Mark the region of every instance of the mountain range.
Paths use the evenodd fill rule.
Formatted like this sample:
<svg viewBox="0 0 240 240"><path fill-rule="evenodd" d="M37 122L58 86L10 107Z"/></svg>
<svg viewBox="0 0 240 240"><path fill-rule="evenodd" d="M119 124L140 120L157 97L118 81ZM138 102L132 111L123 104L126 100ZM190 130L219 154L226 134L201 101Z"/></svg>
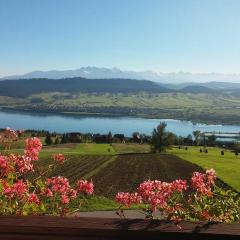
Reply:
<svg viewBox="0 0 240 240"><path fill-rule="evenodd" d="M111 79L115 78L122 79L129 79L148 80L164 84L177 84L190 83L194 84L198 83L215 82L221 83L225 81L225 85L232 83L236 83L240 84L240 74L228 74L210 73L202 74L204 73L195 74L187 72L167 73L158 72L150 71L128 71L122 70L118 68L109 68L87 67L83 67L73 70L61 70L39 71L35 71L31 72L21 75L8 76L0 78L0 80L26 79L39 78L57 79L66 78L70 78L79 77L91 79L104 79L106 78Z"/></svg>
<svg viewBox="0 0 240 240"><path fill-rule="evenodd" d="M26 97L32 95L32 94L57 92L64 93L122 93L126 94L133 93L145 92L154 93L195 93L193 94L202 93L212 94L219 93L224 93L231 94L236 96L240 96L240 83L234 83L236 88L218 88L219 84L220 83L214 82L202 84L181 84L177 85L165 84L160 84L152 81L146 80L140 80L120 78L100 79L90 79L79 77L75 77L73 78L52 79L44 78L23 79L11 80L6 80L0 81L0 96L19 97Z"/></svg>

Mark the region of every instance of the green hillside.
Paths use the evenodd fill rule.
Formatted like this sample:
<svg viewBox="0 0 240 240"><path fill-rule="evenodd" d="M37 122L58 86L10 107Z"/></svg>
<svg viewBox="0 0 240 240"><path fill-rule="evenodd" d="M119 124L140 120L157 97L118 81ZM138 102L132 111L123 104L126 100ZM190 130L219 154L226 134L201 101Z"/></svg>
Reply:
<svg viewBox="0 0 240 240"><path fill-rule="evenodd" d="M76 93L50 92L48 93L42 93L34 94L24 98L0 96L0 108L4 109L21 110L33 112L42 112L61 113L74 115L91 114L126 116L138 116L148 118L168 118L190 120L198 122L215 123L238 124L240 123L240 113L239 109L240 103L240 96L220 93L215 94L209 93L153 93L149 92L127 93Z"/></svg>

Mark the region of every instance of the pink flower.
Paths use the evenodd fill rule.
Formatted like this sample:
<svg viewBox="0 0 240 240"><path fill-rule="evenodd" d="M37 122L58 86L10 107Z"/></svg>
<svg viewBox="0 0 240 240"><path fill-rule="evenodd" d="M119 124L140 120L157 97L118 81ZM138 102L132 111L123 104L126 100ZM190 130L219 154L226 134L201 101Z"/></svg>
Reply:
<svg viewBox="0 0 240 240"><path fill-rule="evenodd" d="M191 179L191 184L193 188L197 190L197 192L207 196L212 196L212 192L211 188L214 183L216 178L216 174L214 170L213 169L205 171L207 172L205 173L207 174L203 174L198 172L194 172Z"/></svg>
<svg viewBox="0 0 240 240"><path fill-rule="evenodd" d="M210 214L207 210L203 210L200 214L201 220L205 220L210 221L212 220L212 216Z"/></svg>
<svg viewBox="0 0 240 240"><path fill-rule="evenodd" d="M19 156L15 157L15 162L17 170L19 173L23 173L32 172L33 170L33 166L32 159L30 157L24 156Z"/></svg>
<svg viewBox="0 0 240 240"><path fill-rule="evenodd" d="M57 163L62 164L65 162L65 156L62 154L55 154L54 153L53 158Z"/></svg>
<svg viewBox="0 0 240 240"><path fill-rule="evenodd" d="M173 191L182 192L182 191L187 189L188 185L187 187L187 181L185 180L178 179L180 180L176 180L172 182L172 187Z"/></svg>
<svg viewBox="0 0 240 240"><path fill-rule="evenodd" d="M70 200L77 197L77 191L71 188L69 183L68 179L60 176L56 177L54 177L47 179L46 186L46 188L43 193L44 194L48 197L59 196L62 204L68 204Z"/></svg>
<svg viewBox="0 0 240 240"><path fill-rule="evenodd" d="M56 177L54 177L47 179L47 184L51 190L52 192L63 193L67 192L70 188L69 182L68 179L60 176Z"/></svg>
<svg viewBox="0 0 240 240"><path fill-rule="evenodd" d="M70 197L72 198L76 198L77 196L77 191L73 189L70 189L69 192Z"/></svg>
<svg viewBox="0 0 240 240"><path fill-rule="evenodd" d="M210 184L214 184L217 177L216 178L216 173L214 169L209 169L211 170L207 170L206 173L207 179Z"/></svg>
<svg viewBox="0 0 240 240"><path fill-rule="evenodd" d="M0 156L0 168L1 174L6 175L8 174L11 168L10 169L9 163L6 157L1 155Z"/></svg>
<svg viewBox="0 0 240 240"><path fill-rule="evenodd" d="M34 203L38 205L40 204L40 201L37 195L33 193L29 194L27 202L30 203Z"/></svg>
<svg viewBox="0 0 240 240"><path fill-rule="evenodd" d="M46 196L48 197L52 197L53 195L52 191L51 191L48 187L45 191Z"/></svg>
<svg viewBox="0 0 240 240"><path fill-rule="evenodd" d="M89 194L93 194L94 190L94 186L92 181L88 182L87 180L78 180L76 186L77 184L77 189L80 193L81 192Z"/></svg>
<svg viewBox="0 0 240 240"><path fill-rule="evenodd" d="M62 195L61 198L61 202L64 204L68 204L69 203L69 199L67 195Z"/></svg>
<svg viewBox="0 0 240 240"><path fill-rule="evenodd" d="M7 196L7 197L11 199L11 197L12 199L14 195L13 190L13 189L6 184L3 188L3 194Z"/></svg>
<svg viewBox="0 0 240 240"><path fill-rule="evenodd" d="M14 182L12 189L13 187L13 192L17 194L19 196L21 196L28 192L27 184L22 181L24 180L18 180L15 184Z"/></svg>

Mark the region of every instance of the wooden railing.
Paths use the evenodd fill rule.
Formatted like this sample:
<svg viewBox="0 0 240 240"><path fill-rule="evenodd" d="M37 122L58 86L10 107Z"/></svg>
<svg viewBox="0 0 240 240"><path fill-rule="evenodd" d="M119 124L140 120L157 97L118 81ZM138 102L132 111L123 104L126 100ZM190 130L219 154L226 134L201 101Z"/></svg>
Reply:
<svg viewBox="0 0 240 240"><path fill-rule="evenodd" d="M0 239L4 240L15 239L19 240L38 239L47 239L51 240L56 239L65 239L69 240L82 239L125 239L134 239L132 240L145 239L172 240L219 240L240 239L240 224L236 223L230 224L215 223L195 222L181 222L180 224L181 230L174 222L160 221L155 220L151 221L136 219L127 220L115 219L87 218L44 217L22 217L8 216L10 217L0 216Z"/></svg>

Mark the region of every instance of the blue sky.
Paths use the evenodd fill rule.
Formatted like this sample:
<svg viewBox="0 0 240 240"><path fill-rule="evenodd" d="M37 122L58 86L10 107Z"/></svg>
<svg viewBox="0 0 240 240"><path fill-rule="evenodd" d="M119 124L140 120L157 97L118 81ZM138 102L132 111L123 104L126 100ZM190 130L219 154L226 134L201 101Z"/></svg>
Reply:
<svg viewBox="0 0 240 240"><path fill-rule="evenodd" d="M0 76L22 73L34 70L67 69L73 69L85 66L110 67L118 67L122 69L137 70L144 70L148 69L165 72L185 71L194 72L207 72L240 73L240 0L234 0L0 0Z"/></svg>

